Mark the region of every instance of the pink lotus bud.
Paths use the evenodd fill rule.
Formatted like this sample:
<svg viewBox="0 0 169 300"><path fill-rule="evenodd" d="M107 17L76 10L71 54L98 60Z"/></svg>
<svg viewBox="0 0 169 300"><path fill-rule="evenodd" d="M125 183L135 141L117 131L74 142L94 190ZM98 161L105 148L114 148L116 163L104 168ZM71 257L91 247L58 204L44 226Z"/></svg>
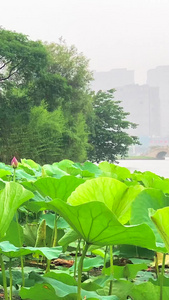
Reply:
<svg viewBox="0 0 169 300"><path fill-rule="evenodd" d="M18 162L16 158L14 156L11 162L11 165L14 169L18 167Z"/></svg>

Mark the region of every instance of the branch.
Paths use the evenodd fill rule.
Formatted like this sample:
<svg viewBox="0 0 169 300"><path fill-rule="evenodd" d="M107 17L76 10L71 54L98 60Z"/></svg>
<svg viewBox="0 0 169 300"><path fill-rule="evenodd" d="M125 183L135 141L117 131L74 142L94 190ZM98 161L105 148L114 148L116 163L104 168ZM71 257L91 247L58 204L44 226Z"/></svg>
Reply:
<svg viewBox="0 0 169 300"><path fill-rule="evenodd" d="M9 73L6 77L2 77L0 78L0 82L3 81L4 81L8 79L12 76L18 71L14 69L16 69L16 67L18 67L20 63L18 63L18 64L14 66L10 69Z"/></svg>
<svg viewBox="0 0 169 300"><path fill-rule="evenodd" d="M0 70L4 68L5 66L11 62L10 60L6 62L0 67Z"/></svg>

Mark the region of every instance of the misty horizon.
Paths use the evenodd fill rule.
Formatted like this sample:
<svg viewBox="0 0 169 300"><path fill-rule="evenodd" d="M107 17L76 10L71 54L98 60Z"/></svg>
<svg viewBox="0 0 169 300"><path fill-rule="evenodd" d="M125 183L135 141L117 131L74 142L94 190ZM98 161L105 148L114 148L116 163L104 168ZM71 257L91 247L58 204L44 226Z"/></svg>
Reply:
<svg viewBox="0 0 169 300"><path fill-rule="evenodd" d="M32 0L26 3L21 0L17 0L14 2L7 0L1 3L1 11L2 11L0 24L3 28L29 35L30 39L57 43L61 35L68 45L73 45L89 59L90 70L103 71L108 71L112 69L123 68L130 70L135 70L135 82L140 84L145 83L147 70L153 69L158 66L169 65L169 41L168 36L169 20L168 16L169 6L169 0L83 0L53 0L43 3L39 0L34 1Z"/></svg>

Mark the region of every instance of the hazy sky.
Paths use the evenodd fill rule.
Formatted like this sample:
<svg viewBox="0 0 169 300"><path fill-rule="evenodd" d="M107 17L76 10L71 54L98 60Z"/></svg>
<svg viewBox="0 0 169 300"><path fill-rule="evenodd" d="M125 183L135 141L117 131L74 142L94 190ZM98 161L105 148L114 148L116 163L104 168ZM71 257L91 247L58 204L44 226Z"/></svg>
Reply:
<svg viewBox="0 0 169 300"><path fill-rule="evenodd" d="M0 8L1 12L0 21L0 25L6 29L13 30L27 34L32 39L39 39L50 42L58 42L59 37L63 37L66 41L68 45L74 44L77 48L79 52L83 52L86 57L90 59L90 66L91 70L102 71L107 71L116 68L127 68L135 71L136 82L140 83L144 83L146 79L146 71L159 65L169 65L169 0L50 0L46 1L42 0L7 0L1 1Z"/></svg>

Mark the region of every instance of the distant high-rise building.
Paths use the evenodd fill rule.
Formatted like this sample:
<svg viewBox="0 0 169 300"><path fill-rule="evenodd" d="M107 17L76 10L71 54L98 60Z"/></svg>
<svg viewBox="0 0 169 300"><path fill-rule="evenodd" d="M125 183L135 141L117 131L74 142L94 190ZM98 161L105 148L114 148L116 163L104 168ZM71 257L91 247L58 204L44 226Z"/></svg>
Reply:
<svg viewBox="0 0 169 300"><path fill-rule="evenodd" d="M124 111L129 113L126 119L138 125L136 129L128 129L128 134L138 136L142 144L142 153L149 147L156 145L162 145L168 135L169 138L169 120L168 116L169 106L169 66L166 67L158 67L154 70L148 71L147 84L143 85L135 84L134 75L134 71L130 71L126 69L114 69L108 72L94 72L94 79L91 88L96 91L101 90L105 91L113 88L117 91L114 94L114 100L121 101L121 105L124 109Z"/></svg>
<svg viewBox="0 0 169 300"><path fill-rule="evenodd" d="M103 90L108 90L119 87L127 85L134 84L134 71L132 70L128 70L124 68L120 68L122 69L113 69L109 71L105 72L94 72L94 80L91 85L91 88L96 91Z"/></svg>
<svg viewBox="0 0 169 300"><path fill-rule="evenodd" d="M160 106L160 110L159 112L161 120L161 136L164 137L169 137L169 66L158 66L157 68L150 70L147 73L147 84L152 87L159 87Z"/></svg>
<svg viewBox="0 0 169 300"><path fill-rule="evenodd" d="M117 89L114 95L116 100L121 101L121 105L125 111L130 113L127 119L132 122L138 124L137 129L130 129L129 133L133 135L137 135L143 139L147 137L160 136L160 117L159 113L160 105L159 92L158 87L151 87L147 85L138 85L130 85L117 88Z"/></svg>

